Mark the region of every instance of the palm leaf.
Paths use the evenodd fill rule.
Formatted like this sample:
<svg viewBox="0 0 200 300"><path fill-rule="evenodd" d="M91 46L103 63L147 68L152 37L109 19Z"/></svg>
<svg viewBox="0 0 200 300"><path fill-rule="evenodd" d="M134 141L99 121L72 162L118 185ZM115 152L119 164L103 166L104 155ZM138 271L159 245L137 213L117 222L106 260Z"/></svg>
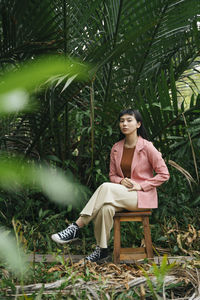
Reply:
<svg viewBox="0 0 200 300"><path fill-rule="evenodd" d="M53 2L49 0L39 1L1 1L0 32L0 60L2 67L7 68L8 61L12 62L17 65L22 61L28 58L35 58L38 54L51 52L80 57L84 61L93 62L96 74L94 84L94 107L98 112L98 117L105 126L115 121L116 112L123 107L134 105L138 107L142 112L151 137L168 153L172 141L166 138L168 134L176 136L183 130L176 87L176 81L198 56L199 38L196 22L200 4L197 0L177 0L153 1L133 0L81 1L75 0L67 2L59 0ZM68 157L77 143L72 116L76 116L80 110L87 115L90 104L89 82L77 83L72 82L68 86L67 78L60 81L58 85L37 95L40 102L40 109L35 116L28 115L24 118L16 118L13 122L16 131L15 140L15 147L21 143L22 136L26 136L26 153L55 154L64 158ZM184 102L182 108L186 115L195 115L193 107L198 110L196 96L190 100L191 110L186 107ZM105 146L105 138L97 136L103 150ZM89 141L85 138L80 147L88 147ZM84 121L85 135L90 126ZM106 118L105 116L107 112L111 113ZM69 153L63 156L63 151ZM25 132L27 123L27 135ZM63 90L62 96L59 94Z"/></svg>

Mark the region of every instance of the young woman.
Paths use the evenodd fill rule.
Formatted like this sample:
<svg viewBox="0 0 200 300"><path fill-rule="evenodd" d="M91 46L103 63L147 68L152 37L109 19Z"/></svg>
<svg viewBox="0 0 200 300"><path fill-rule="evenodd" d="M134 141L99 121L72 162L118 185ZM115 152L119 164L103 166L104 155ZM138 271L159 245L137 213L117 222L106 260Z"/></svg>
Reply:
<svg viewBox="0 0 200 300"><path fill-rule="evenodd" d="M108 254L107 244L113 224L113 217L115 213L123 210L127 210L131 211L135 210L157 208L158 204L156 187L161 185L165 181L169 179L169 173L161 154L146 138L146 133L142 122L142 118L139 112L135 110L128 109L121 112L119 116L119 125L123 139L116 143L112 148L110 158L110 169L109 176L111 182L106 182L99 186L84 208L81 212L79 217L76 222L70 225L62 231L52 235L52 239L56 242L62 244L68 243L74 241L79 237L80 229L92 220L94 223L94 232L97 244L96 250L84 259L94 262L105 260Z"/></svg>

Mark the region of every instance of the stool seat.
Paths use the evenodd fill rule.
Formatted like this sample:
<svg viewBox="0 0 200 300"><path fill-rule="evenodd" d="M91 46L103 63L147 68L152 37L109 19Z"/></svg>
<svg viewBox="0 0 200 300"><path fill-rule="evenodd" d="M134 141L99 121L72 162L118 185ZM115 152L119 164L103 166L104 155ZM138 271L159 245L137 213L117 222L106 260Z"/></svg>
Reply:
<svg viewBox="0 0 200 300"><path fill-rule="evenodd" d="M149 210L139 210L137 211L124 211L115 213L114 220L114 263L120 263L120 261L122 261L126 260L130 261L147 258L153 258L153 253L151 235L149 223L149 217L153 213ZM144 234L145 247L133 248L121 248L121 242L120 223L123 222L131 222L129 221L138 222L142 222L143 226Z"/></svg>

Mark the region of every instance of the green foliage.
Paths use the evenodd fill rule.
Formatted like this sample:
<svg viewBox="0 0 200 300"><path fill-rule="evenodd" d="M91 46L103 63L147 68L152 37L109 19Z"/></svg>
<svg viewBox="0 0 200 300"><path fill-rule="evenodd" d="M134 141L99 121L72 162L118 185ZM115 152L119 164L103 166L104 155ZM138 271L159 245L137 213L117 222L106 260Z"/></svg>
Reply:
<svg viewBox="0 0 200 300"><path fill-rule="evenodd" d="M61 73L67 77L71 77L76 75L76 79L83 80L88 79L88 73L90 69L84 64L83 64L77 60L68 58L68 59L56 56L46 56L39 59L35 59L27 63L20 66L15 72L11 71L4 74L1 78L3 82L0 89L0 95L15 91L19 89L25 90L29 92L33 92L41 83L43 83L52 76L57 76Z"/></svg>
<svg viewBox="0 0 200 300"><path fill-rule="evenodd" d="M154 262L151 269L152 273L156 278L156 283L153 283L148 273L143 269L142 270L147 280L147 283L151 292L152 297L156 300L160 300L163 299L160 295L162 292L162 295L165 295L164 283L165 277L170 270L175 266L175 263L169 264L168 265L167 256L165 255L162 260L160 267L158 267Z"/></svg>
<svg viewBox="0 0 200 300"><path fill-rule="evenodd" d="M10 136L4 139L6 147L10 148L9 143L10 137L15 148L22 152L26 149L27 155L35 156L37 152L42 158L52 155L58 158L62 167L68 166L79 175L83 183L89 183L92 188L97 186L93 161L101 154L101 174L107 174L108 167L105 162L112 143L118 136L116 124L116 115L123 106L137 106L142 112L150 134L164 153L168 150L169 141L164 145L163 141L169 133L164 129L175 120L179 111L175 81L194 60L198 52L199 36L196 25L197 15L199 4L198 0L187 1L146 1L131 1L127 0L114 3L110 1L103 4L102 1L93 1L89 4L75 1L71 2L66 6L63 1L50 2L46 0L42 3L32 2L22 5L15 0L8 11L2 0L1 5L6 17L2 19L2 35L5 45L1 50L2 54L2 64L7 66L7 56L18 64L31 56L33 61L40 53L62 53L75 57L79 57L81 61L95 62L91 78L93 82L75 83L73 76L60 76L54 77L55 83L43 93L39 93L40 110L35 116L29 115L14 120L14 139ZM14 28L16 34L9 39L10 31L4 31L5 27ZM87 117L82 124L74 121L79 114L82 118ZM84 155L80 153L77 158L71 155L78 147ZM54 67L53 58L47 68ZM22 145L21 141L22 137L26 137ZM80 136L78 131L82 131L81 141ZM17 20L13 25L12 19ZM7 47L10 43L13 47ZM161 132L157 132L158 126Z"/></svg>
<svg viewBox="0 0 200 300"><path fill-rule="evenodd" d="M50 199L61 204L65 204L70 202L73 203L76 201L80 187L77 183L78 189L76 188L76 184L65 177L63 173L54 168L50 168L42 165L43 164L37 165L32 161L22 161L22 158L16 156L14 157L2 154L0 164L0 184L3 189L14 192L21 187L34 187L42 191ZM27 92L36 87L39 83L43 82L46 77L54 74L60 71L70 72L72 71L81 73L80 67L75 61L59 60L54 59L55 65L49 68L49 58L48 61L48 66L46 60L42 60L38 62L31 63L13 74L10 73L2 78L4 81L0 88L1 113L9 113L15 111L22 110L24 103L21 105L20 101L25 99L19 94L17 89L23 88ZM0 236L0 254L7 262L12 271L22 276L25 271L24 262L22 259L22 252L20 252L20 246L18 236L18 231L13 222L16 234L17 246L6 234L6 232L1 229ZM11 99L8 107L7 102ZM41 209L39 215L41 218Z"/></svg>
<svg viewBox="0 0 200 300"><path fill-rule="evenodd" d="M20 276L24 273L26 272L26 262L23 251L20 249L20 245L11 237L10 236L8 230L7 232L1 228L0 231L0 257L2 262L2 260L7 263L6 264L12 271L14 273L18 276Z"/></svg>
<svg viewBox="0 0 200 300"><path fill-rule="evenodd" d="M2 0L0 4L4 12L0 25L4 45L1 49L2 75L6 69L10 71L9 75L5 75L1 89L8 92L14 87L19 91L14 93L15 100L10 103L12 107L16 106L15 110L29 108L26 103L32 104L34 98L41 108L33 113L20 114L4 117L1 121L1 148L12 153L19 153L37 161L44 160L53 167L60 166L67 175L69 170L73 174L71 182L76 178L93 190L101 183L108 180L109 160L109 153L112 145L118 138L117 114L122 107L135 106L142 112L145 124L154 143L168 159L174 160L190 172L194 179L198 179L188 135L189 131L193 142L197 167L199 162L198 148L199 134L198 125L199 99L192 95L189 106L184 103L180 106L179 97L176 87L176 81L190 65L192 71L198 64L197 54L199 35L196 29L196 12L200 3L188 1L177 2L173 1L158 2L128 1L119 2L108 1L104 6L100 0L89 3L69 3L70 9L64 7L63 2L57 1L53 4L47 0L37 5L31 2L22 5L16 1L11 3L9 11ZM64 216L63 209L47 202L44 196L40 196L41 187L30 190L30 184L25 193L20 190L13 192L1 192L0 208L2 221L9 225L14 214L17 219L27 224L27 220L38 223L38 210L47 211L48 221L54 213ZM188 186L183 177L178 175L176 170L170 168L171 178L168 185L163 186L159 192L160 209L154 212L153 221L157 229L156 222L172 216L175 211L178 221L188 223L194 207L190 204L198 202L198 189L194 187L192 192L188 191ZM72 220L88 198L88 191L76 188L80 204L73 202L73 191L67 199L75 204L73 210L66 211L67 218ZM65 60L60 53L81 58L78 62L73 60L75 69L71 69L71 60ZM43 61L37 60L41 53L54 53ZM84 61L95 62L92 70L81 63ZM44 218L39 218L42 234L45 228ZM135 239L141 230L132 228L132 233ZM77 82L77 69L85 81ZM12 28L16 34L9 39L10 31L4 28ZM34 91L34 96L28 97L27 91ZM58 228L63 227L63 221L59 221ZM30 57L32 63L24 63ZM183 111L187 124L186 128L183 117ZM162 234L160 224L157 232ZM47 187L46 192L53 195ZM54 194L61 191L58 187ZM33 72L34 79L29 80ZM35 90L35 83L40 87ZM158 233L154 237L158 240ZM39 16L46 15L45 19ZM163 216L160 220L157 215ZM30 223L26 228L31 228ZM43 84L46 79L47 85ZM12 23L13 18L16 22Z"/></svg>
<svg viewBox="0 0 200 300"><path fill-rule="evenodd" d="M10 191L14 191L21 187L34 187L35 185L36 190L41 191L51 200L60 204L65 205L71 203L75 204L76 200L80 197L81 188L79 184L75 183L73 179L66 180L64 173L60 170L43 166L41 165L36 165L35 163L25 162L19 157L15 158L7 158L2 155L0 165L0 183L1 187L5 189ZM49 184L53 182L53 185Z"/></svg>
<svg viewBox="0 0 200 300"><path fill-rule="evenodd" d="M10 227L13 216L21 225L21 230L28 242L27 249L44 251L53 247L48 236L51 232L64 226L64 217L73 220L88 198L89 191L81 186L78 182L88 186L92 191L103 182L108 180L109 154L112 144L118 140L119 131L117 121L117 115L120 110L127 107L136 107L141 111L151 139L166 159L170 170L171 180L159 189L159 209L154 211L151 221L154 243L170 248L172 253L180 253L175 236L166 236L165 224L175 222L184 229L190 224L199 225L199 119L200 105L198 93L198 80L190 75L199 73L199 54L200 36L197 24L200 5L198 0L179 0L147 1L140 0L106 1L52 1L48 0L38 1L9 1L0 0L0 62L1 66L0 103L0 145L4 153L6 160L0 162L0 216L2 223ZM184 176L168 164L172 160L188 171L197 184L189 185ZM140 228L129 227L135 240L141 237ZM189 97L185 95L185 85L179 85L186 79L192 93ZM92 226L85 230L85 244L91 240ZM124 229L124 243L133 243ZM127 297L137 297L134 291L128 291ZM40 56L54 54L40 61ZM60 203L68 204L65 212ZM47 202L46 197L51 199L57 203ZM7 284L12 286L12 281L7 280ZM185 75L187 68L190 73Z"/></svg>

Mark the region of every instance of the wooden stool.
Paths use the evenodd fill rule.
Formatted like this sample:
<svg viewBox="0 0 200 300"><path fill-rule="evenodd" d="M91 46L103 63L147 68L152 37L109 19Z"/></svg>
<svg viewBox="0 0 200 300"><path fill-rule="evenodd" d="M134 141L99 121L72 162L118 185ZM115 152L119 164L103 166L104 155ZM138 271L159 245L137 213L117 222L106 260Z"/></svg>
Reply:
<svg viewBox="0 0 200 300"><path fill-rule="evenodd" d="M149 224L149 216L151 215L151 211L147 210L149 211L139 211L127 212L129 211L115 213L114 220L114 263L120 263L120 261L125 260L136 260L146 258L153 258L152 242L151 238L151 234ZM126 221L142 222L143 226L144 233L145 247L135 248L121 248L120 229L120 222L128 222Z"/></svg>

